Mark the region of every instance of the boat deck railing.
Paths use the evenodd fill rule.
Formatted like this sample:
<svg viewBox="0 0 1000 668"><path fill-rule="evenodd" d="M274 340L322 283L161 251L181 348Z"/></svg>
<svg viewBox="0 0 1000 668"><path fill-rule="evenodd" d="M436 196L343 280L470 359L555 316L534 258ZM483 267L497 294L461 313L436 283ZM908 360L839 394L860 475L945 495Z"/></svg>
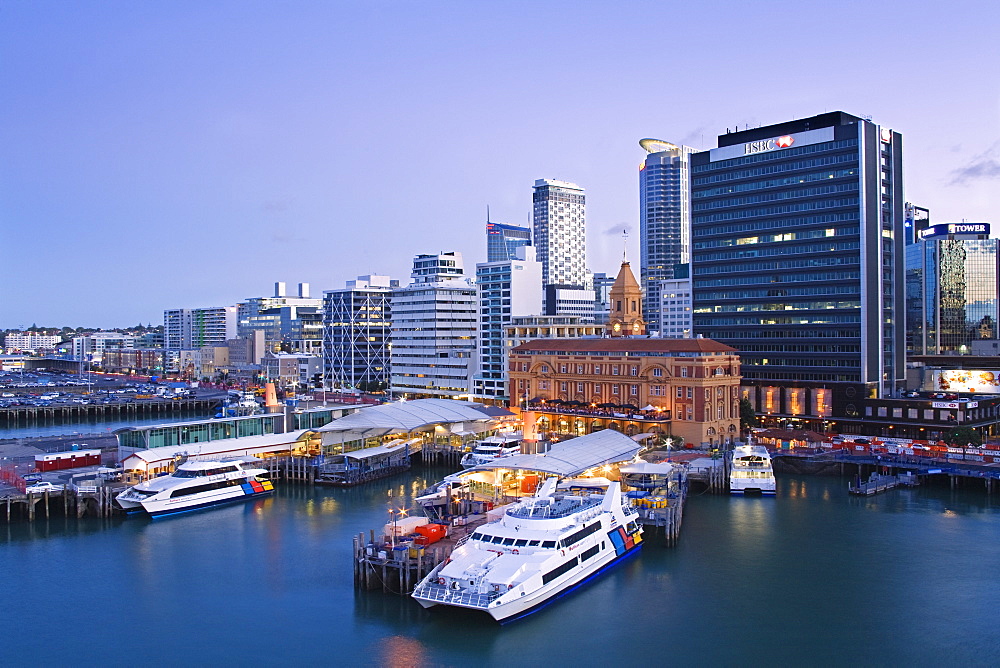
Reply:
<svg viewBox="0 0 1000 668"><path fill-rule="evenodd" d="M565 517L579 512L588 508L600 506L601 500L573 498L575 499L559 499L549 502L542 501L526 502L519 507L508 510L508 514L513 517L531 519L548 519Z"/></svg>
<svg viewBox="0 0 1000 668"><path fill-rule="evenodd" d="M417 597L429 600L472 608L487 609L489 604L500 596L500 592L490 592L485 594L468 592L463 590L452 590L435 582L420 584L413 593Z"/></svg>

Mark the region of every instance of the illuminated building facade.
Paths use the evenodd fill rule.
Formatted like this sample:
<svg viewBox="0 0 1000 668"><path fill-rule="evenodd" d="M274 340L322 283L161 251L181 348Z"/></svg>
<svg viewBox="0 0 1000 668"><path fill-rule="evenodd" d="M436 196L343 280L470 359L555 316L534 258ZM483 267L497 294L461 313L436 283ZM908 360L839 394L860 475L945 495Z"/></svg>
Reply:
<svg viewBox="0 0 1000 668"><path fill-rule="evenodd" d="M841 111L718 136L718 149L691 154L693 332L739 349L747 395L758 411L780 422L810 421L817 429L828 416L818 410L828 405L834 418L861 420L865 399L895 396L901 389L905 373L904 206L902 183L902 137L891 129Z"/></svg>
<svg viewBox="0 0 1000 668"><path fill-rule="evenodd" d="M660 281L678 278L675 274L677 265L690 262L690 216L689 183L690 169L689 158L695 149L653 139L642 139L639 145L648 152L639 172L640 196L640 282L645 294L644 318L651 333L663 332L660 312L662 287Z"/></svg>

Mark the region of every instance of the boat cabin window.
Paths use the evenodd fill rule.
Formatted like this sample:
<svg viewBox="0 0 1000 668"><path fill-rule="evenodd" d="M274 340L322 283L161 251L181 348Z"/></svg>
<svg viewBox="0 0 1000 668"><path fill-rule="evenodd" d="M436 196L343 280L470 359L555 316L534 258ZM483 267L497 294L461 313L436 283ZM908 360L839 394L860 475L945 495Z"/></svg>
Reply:
<svg viewBox="0 0 1000 668"><path fill-rule="evenodd" d="M476 531L471 535L471 539L478 540L488 540L489 538L485 536L481 532L477 531Z"/></svg>
<svg viewBox="0 0 1000 668"><path fill-rule="evenodd" d="M542 547L545 548L554 548L556 545L556 541L550 541L552 540L548 541L543 541L542 543Z"/></svg>
<svg viewBox="0 0 1000 668"><path fill-rule="evenodd" d="M503 545L508 546L513 545L515 540L514 538L507 538L503 540Z"/></svg>
<svg viewBox="0 0 1000 668"><path fill-rule="evenodd" d="M194 478L199 476L201 472L181 469L177 469L172 475L172 477L179 478Z"/></svg>
<svg viewBox="0 0 1000 668"><path fill-rule="evenodd" d="M540 545L541 541L537 540L532 540L528 542L528 546L538 547Z"/></svg>
<svg viewBox="0 0 1000 668"><path fill-rule="evenodd" d="M517 539L514 544L517 547L522 547L527 545L529 540L525 539Z"/></svg>

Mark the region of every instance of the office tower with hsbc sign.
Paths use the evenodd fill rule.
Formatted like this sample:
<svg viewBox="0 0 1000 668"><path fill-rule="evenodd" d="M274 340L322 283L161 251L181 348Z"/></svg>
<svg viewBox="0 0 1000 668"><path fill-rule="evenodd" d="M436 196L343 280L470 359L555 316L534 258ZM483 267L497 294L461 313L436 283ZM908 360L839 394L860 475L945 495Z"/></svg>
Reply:
<svg viewBox="0 0 1000 668"><path fill-rule="evenodd" d="M745 396L774 424L823 429L835 420L840 431L864 418L864 399L897 396L905 375L902 146L901 135L889 128L840 111L807 118L719 135L717 148L691 154L691 242L694 332L740 349Z"/></svg>

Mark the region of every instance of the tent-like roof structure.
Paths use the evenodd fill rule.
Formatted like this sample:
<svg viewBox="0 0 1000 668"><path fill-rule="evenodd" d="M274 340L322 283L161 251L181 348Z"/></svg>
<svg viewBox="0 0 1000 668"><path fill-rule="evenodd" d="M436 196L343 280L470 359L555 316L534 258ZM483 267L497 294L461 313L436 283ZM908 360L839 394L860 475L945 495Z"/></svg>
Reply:
<svg viewBox="0 0 1000 668"><path fill-rule="evenodd" d="M357 412L335 420L324 426L313 430L324 435L324 443L327 443L327 434L339 433L344 436L348 431L356 438L382 435L392 433L407 433L428 428L432 426L468 422L489 422L496 419L483 410L485 406L472 402L447 399L420 399L418 400L396 402L363 408Z"/></svg>
<svg viewBox="0 0 1000 668"><path fill-rule="evenodd" d="M485 464L469 469L471 471L502 469L534 471L562 477L576 476L594 467L634 459L641 447L638 443L620 432L610 429L600 431L554 444L548 452L542 454L518 455L503 458L492 464Z"/></svg>
<svg viewBox="0 0 1000 668"><path fill-rule="evenodd" d="M239 456L249 456L265 453L290 451L308 430L297 430L289 433L263 435L208 441L183 445L158 447L136 451L124 458L123 463L124 468L134 470L146 470L163 466L182 455L194 458L215 458Z"/></svg>

